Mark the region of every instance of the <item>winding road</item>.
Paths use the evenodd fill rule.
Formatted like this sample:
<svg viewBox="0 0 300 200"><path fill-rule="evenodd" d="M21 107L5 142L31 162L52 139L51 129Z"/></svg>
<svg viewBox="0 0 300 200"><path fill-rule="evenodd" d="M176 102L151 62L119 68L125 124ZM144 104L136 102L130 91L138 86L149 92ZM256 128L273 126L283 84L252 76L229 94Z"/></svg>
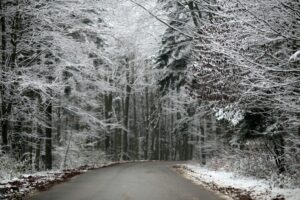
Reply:
<svg viewBox="0 0 300 200"><path fill-rule="evenodd" d="M91 171L76 177L65 183L54 186L48 191L35 194L28 199L33 200L221 200L221 198L184 178L179 175L170 167L177 162L145 162L143 163L131 163L123 164Z"/></svg>

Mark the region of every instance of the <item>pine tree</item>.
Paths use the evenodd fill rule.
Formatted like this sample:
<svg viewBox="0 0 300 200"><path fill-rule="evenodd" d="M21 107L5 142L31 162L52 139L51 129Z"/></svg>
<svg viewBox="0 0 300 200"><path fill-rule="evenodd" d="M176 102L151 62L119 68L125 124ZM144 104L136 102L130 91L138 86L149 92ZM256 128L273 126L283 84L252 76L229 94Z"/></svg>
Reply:
<svg viewBox="0 0 300 200"><path fill-rule="evenodd" d="M160 0L160 3L164 3L164 9L168 11L170 15L168 15L170 27L167 28L162 38L161 48L158 54L157 61L157 68L162 70L163 74L159 81L160 86L162 91L166 91L170 89L178 89L185 84L185 80L184 74L188 64L190 56L190 50L192 42L192 39L181 32L188 33L189 31L189 25L191 20L191 16L189 12L186 12L186 3L177 1L169 1L165 2Z"/></svg>

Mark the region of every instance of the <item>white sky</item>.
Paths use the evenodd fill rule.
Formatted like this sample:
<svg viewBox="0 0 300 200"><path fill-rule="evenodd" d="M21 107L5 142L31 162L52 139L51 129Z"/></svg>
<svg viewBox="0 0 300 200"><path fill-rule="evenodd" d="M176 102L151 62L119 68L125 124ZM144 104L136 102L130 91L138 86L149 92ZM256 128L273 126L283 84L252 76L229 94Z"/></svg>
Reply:
<svg viewBox="0 0 300 200"><path fill-rule="evenodd" d="M127 0L108 0L107 7L108 13L105 17L105 21L115 30L111 31L115 33L114 37L120 40L126 44L128 44L134 48L145 57L153 56L158 50L160 42L161 34L163 34L166 27L156 20L151 15L141 8L135 5L131 2ZM156 9L156 0L144 0L140 1L142 5L146 7L154 13L158 15L162 15L164 13L159 13L158 9Z"/></svg>

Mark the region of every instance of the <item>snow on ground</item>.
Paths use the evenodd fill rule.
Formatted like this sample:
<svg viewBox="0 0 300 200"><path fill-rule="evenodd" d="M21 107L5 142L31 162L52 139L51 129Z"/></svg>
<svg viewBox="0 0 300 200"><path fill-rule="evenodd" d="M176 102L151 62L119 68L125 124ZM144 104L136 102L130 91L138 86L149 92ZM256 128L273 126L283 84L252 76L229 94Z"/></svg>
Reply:
<svg viewBox="0 0 300 200"><path fill-rule="evenodd" d="M244 200L300 200L300 188L291 189L272 187L272 184L266 180L259 179L252 177L246 177L238 175L234 173L221 170L214 170L206 168L197 164L184 164L176 167L179 171L185 175L185 177L192 180L196 183L202 185L211 190L218 191L222 194L231 197L231 199Z"/></svg>

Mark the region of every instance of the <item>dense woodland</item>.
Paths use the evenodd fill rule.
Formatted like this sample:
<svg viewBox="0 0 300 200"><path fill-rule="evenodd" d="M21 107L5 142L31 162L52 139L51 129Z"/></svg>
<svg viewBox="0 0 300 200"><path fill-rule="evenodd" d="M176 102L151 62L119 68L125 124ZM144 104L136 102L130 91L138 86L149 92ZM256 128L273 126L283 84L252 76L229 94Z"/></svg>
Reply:
<svg viewBox="0 0 300 200"><path fill-rule="evenodd" d="M12 174L77 166L96 163L105 160L199 160L202 164L221 165L240 172L265 178L278 173L296 179L300 175L300 0L294 0L142 0L73 0L69 1L55 0L1 0L0 7L1 18L0 23L0 75L0 105L1 127L0 178Z"/></svg>

